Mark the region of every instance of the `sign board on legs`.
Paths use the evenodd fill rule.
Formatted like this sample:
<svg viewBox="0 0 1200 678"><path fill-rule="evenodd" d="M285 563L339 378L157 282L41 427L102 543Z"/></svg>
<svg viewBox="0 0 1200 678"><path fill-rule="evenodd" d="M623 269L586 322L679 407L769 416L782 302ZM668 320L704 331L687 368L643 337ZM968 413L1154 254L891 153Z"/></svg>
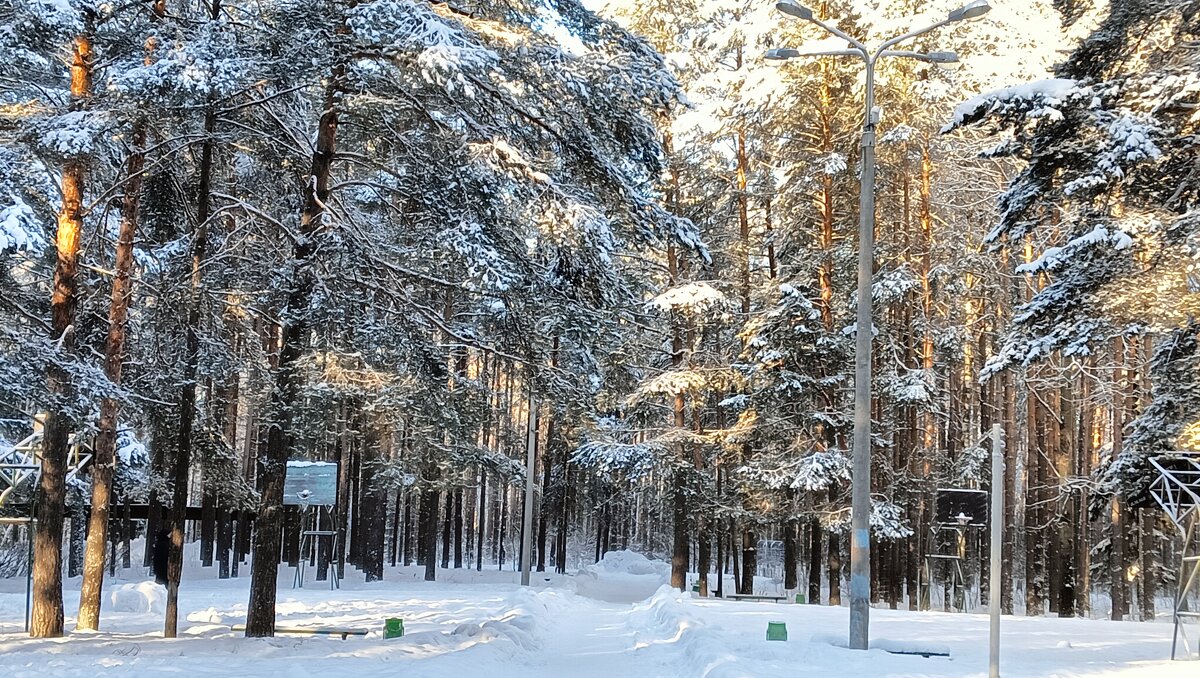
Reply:
<svg viewBox="0 0 1200 678"><path fill-rule="evenodd" d="M337 478L337 464L332 462L288 461L287 466L283 501L283 505L333 506L336 502Z"/></svg>

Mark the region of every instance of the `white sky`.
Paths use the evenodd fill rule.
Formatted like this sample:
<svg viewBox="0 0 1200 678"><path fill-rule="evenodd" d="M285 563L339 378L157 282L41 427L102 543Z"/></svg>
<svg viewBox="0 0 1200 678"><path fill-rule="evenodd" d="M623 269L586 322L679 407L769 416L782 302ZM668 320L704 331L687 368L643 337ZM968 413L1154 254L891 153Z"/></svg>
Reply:
<svg viewBox="0 0 1200 678"><path fill-rule="evenodd" d="M1064 33L1057 13L1049 0L991 0L992 10L981 19L938 29L937 48L961 53L963 62L952 67L962 90L956 94L963 101L981 92L1048 77L1054 64L1065 56L1079 39L1088 35L1107 10L1108 0L1098 0L1099 7ZM877 44L882 39L942 20L948 12L964 4L967 0L927 0L921 13L907 17L893 10L897 0L852 0L862 20L855 37ZM745 36L750 52L757 57L759 41L777 32L780 25L797 21L776 12L770 0L750 3L743 0L702 0L701 11L714 16L737 9L744 13L741 22L723 27L713 22L713 40L721 41L734 31ZM742 78L744 97L768 97L777 79L774 65L757 58L751 58L742 73L714 73L701 84L712 89L720 89L720 79ZM706 119L716 117L724 101L706 101L704 92L695 88L687 96L697 108L685 116L682 127L705 126ZM585 5L605 15L620 18L620 14L638 10L639 0L583 0ZM812 49L844 48L837 38L783 46ZM686 55L668 55L674 64Z"/></svg>

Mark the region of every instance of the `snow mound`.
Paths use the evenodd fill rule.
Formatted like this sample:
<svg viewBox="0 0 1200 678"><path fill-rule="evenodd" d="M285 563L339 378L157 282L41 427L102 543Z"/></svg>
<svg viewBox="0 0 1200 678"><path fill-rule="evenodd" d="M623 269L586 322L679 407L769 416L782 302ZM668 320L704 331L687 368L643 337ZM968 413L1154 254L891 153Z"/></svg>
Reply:
<svg viewBox="0 0 1200 678"><path fill-rule="evenodd" d="M670 565L664 561L650 560L643 555L633 551L625 550L607 552L600 561L589 569L599 568L609 573L618 573L634 575L660 575L665 577L669 576Z"/></svg>
<svg viewBox="0 0 1200 678"><path fill-rule="evenodd" d="M218 613L215 607L210 607L205 610L194 611L186 615L187 621L195 623L210 624L219 625L224 623L224 617Z"/></svg>
<svg viewBox="0 0 1200 678"><path fill-rule="evenodd" d="M152 613L161 614L165 612L166 594L165 587L151 581L145 581L134 584L123 584L112 589L109 594L109 607L112 611L138 613Z"/></svg>
<svg viewBox="0 0 1200 678"><path fill-rule="evenodd" d="M554 592L539 592L523 589L507 596L504 609L491 618L480 621L464 621L456 624L452 631L432 630L406 633L403 643L394 644L394 652L415 656L462 651L478 645L502 646L507 643L513 651L499 650L507 656L532 653L542 649L536 635L540 625L553 608L561 607L564 603Z"/></svg>
<svg viewBox="0 0 1200 678"><path fill-rule="evenodd" d="M701 676L708 678L747 678L753 674L738 666L739 657L734 648L734 644L717 629L708 625L696 615L682 592L665 584L643 603L634 607L628 618L627 624L634 633L634 649L640 651L668 644L678 649L681 658L680 675Z"/></svg>
<svg viewBox="0 0 1200 678"><path fill-rule="evenodd" d="M576 594L608 602L638 602L650 597L663 586L669 583L670 565L664 561L651 560L638 553L626 550L607 552L599 562L581 569L575 577Z"/></svg>

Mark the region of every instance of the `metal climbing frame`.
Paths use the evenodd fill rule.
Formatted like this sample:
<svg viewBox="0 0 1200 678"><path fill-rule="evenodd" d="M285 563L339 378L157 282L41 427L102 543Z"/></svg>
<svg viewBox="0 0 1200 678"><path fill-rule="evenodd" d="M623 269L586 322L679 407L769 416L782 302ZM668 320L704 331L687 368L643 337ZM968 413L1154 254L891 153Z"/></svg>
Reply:
<svg viewBox="0 0 1200 678"><path fill-rule="evenodd" d="M979 529L989 526L988 506L989 496L986 491L960 488L940 488L935 491L934 516L931 522L923 568L918 573L918 595L931 595L924 592L932 589L933 582L934 562L940 562L946 565L951 598L948 602L955 610L966 612L971 608L963 565L970 542L978 550Z"/></svg>
<svg viewBox="0 0 1200 678"><path fill-rule="evenodd" d="M32 486L34 497L25 516L0 516L0 525L22 525L26 527L29 547L27 558L26 575L27 580L25 620L25 631L28 632L30 623L33 552L33 529L36 522L35 508L37 501L36 495L41 466L42 432L38 430L9 449L0 449L0 510L20 487L28 482ZM93 454L89 445L73 434L69 439L67 466L67 481L72 480L91 461Z"/></svg>
<svg viewBox="0 0 1200 678"><path fill-rule="evenodd" d="M339 542L339 531L337 519L332 506L301 506L301 523L302 527L298 561L294 573L293 588L304 588L306 568L310 560L321 568L318 572L318 576L325 576L328 581L330 590L341 587L338 577L337 557ZM321 552L322 546L327 547L327 557L322 557ZM322 521L323 514L326 519Z"/></svg>
<svg viewBox="0 0 1200 678"><path fill-rule="evenodd" d="M1200 624L1200 611L1188 611L1189 594L1200 594L1200 501L1200 452L1175 452L1150 459L1159 475L1150 488L1152 495L1178 528L1183 538L1176 594L1174 604L1174 630L1172 646L1172 659L1176 659L1180 639L1186 656L1195 659L1200 648L1200 635L1198 635L1195 650L1189 641L1188 626Z"/></svg>
<svg viewBox="0 0 1200 678"><path fill-rule="evenodd" d="M36 503L36 498L29 510L29 514L25 516L15 517L0 516L0 526L9 525L20 525L26 528L27 549L26 560L26 581L25 632L29 632L32 594L32 565L34 557L34 538L33 534L36 521L34 510ZM6 483L11 478L20 473L23 479L32 476L35 482L40 471L40 467L31 465L0 462L0 483ZM0 492L0 506L8 493ZM7 488L11 489L11 484Z"/></svg>
<svg viewBox="0 0 1200 678"><path fill-rule="evenodd" d="M6 501L26 480L37 477L41 467L42 433L39 429L9 449L0 449L0 507L3 507ZM73 434L69 438L66 465L66 480L70 483L92 460L93 452L88 442Z"/></svg>

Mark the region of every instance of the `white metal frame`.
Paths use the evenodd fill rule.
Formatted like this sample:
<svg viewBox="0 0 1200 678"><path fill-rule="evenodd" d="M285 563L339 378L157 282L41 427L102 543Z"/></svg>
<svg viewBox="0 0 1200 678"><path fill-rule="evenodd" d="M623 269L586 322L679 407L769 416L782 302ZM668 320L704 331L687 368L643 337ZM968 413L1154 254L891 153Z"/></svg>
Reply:
<svg viewBox="0 0 1200 678"><path fill-rule="evenodd" d="M32 481L36 493L41 471L42 457L42 431L36 431L9 449L0 450L0 506L1 508L25 481ZM27 567L27 589L25 617L25 629L28 633L30 622L34 527L36 523L36 497L26 517L0 517L0 525L26 525L28 534L29 548ZM93 454L91 448L73 433L68 440L67 479L69 483L91 461Z"/></svg>
<svg viewBox="0 0 1200 678"><path fill-rule="evenodd" d="M311 558L320 564L320 549L322 540L329 541L329 557L325 565L325 575L328 579L330 590L340 589L340 581L338 577L337 558L339 543L339 527L333 505L300 505L302 528L298 562L294 571L293 588L303 588L305 580L307 564ZM321 515L323 511L329 515L329 525L322 530Z"/></svg>
<svg viewBox="0 0 1200 678"><path fill-rule="evenodd" d="M1174 452L1150 459L1159 476L1150 487L1150 493L1171 519L1183 537L1176 594L1174 605L1172 659L1176 659L1179 642L1182 638L1184 654L1189 658L1197 659L1200 651L1200 635L1198 635L1195 650L1189 641L1187 625L1200 623L1200 611L1189 611L1186 604L1190 593L1200 593L1200 512L1200 452Z"/></svg>
<svg viewBox="0 0 1200 678"><path fill-rule="evenodd" d="M9 449L0 451L0 505L1 507L17 488L28 479L37 477L40 472L42 460L42 431L36 431ZM91 461L93 454L91 447L78 436L72 433L68 442L67 472L66 479L69 484Z"/></svg>

